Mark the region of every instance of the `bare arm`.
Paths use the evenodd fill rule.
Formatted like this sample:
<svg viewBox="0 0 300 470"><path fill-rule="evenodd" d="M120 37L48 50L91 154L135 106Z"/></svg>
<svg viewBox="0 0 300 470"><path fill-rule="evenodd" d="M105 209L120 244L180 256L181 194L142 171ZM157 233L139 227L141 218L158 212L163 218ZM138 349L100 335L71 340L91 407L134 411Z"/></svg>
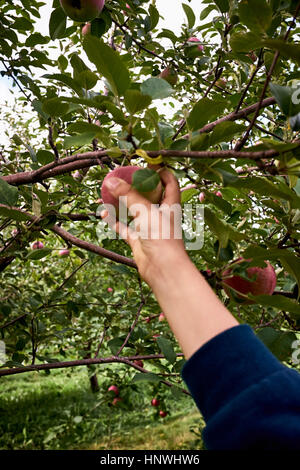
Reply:
<svg viewBox="0 0 300 470"><path fill-rule="evenodd" d="M187 359L205 343L218 334L238 324L236 320L220 301L209 285L189 258L185 250L182 239L176 239L174 235L176 231L176 218L171 218L171 235L168 240L162 237L161 223L154 227L150 222L151 203L145 199L125 182L117 178L111 178L107 186L114 197L126 196L126 203L129 210L139 223L135 231L118 222L112 226L130 245L141 276L152 289ZM165 188L165 196L159 209L155 207L160 223L168 213L167 209L174 204L180 204L180 192L176 178L168 170L163 170L160 175ZM134 213L134 204L142 204L146 209L141 217L140 213ZM106 211L103 215L105 220L109 221L109 216ZM153 229L149 237L149 227Z"/></svg>

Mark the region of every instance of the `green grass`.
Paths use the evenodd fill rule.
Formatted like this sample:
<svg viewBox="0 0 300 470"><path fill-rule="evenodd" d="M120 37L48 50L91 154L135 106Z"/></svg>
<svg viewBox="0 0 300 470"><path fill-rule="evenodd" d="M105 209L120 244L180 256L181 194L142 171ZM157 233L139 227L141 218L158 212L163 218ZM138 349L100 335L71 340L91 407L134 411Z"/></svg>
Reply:
<svg viewBox="0 0 300 470"><path fill-rule="evenodd" d="M184 396L179 400L175 399L168 389L168 417L163 419L157 417L157 410L150 406L151 389L149 385L132 389L128 387L129 391L124 394L124 403L119 407L111 407L111 399L106 392L106 382L100 384L100 392L96 394L91 393L85 367L72 371L68 370L52 371L50 375L35 372L17 376L0 378L1 391L0 398L0 449L93 449L97 450L152 449L201 449L202 445L199 435L199 426L203 428L203 421L191 398ZM102 374L97 374L100 382ZM191 428L197 433L191 432Z"/></svg>

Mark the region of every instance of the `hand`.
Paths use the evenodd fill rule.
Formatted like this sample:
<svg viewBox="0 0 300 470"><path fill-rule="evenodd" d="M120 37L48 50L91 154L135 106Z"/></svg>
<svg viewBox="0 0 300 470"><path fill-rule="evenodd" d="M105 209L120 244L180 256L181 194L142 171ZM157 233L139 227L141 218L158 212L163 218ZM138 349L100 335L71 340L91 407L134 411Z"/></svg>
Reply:
<svg viewBox="0 0 300 470"><path fill-rule="evenodd" d="M164 187L164 197L159 207L154 205L122 179L112 177L107 181L106 185L110 192L116 199L125 197L124 201L130 213L134 219L134 229L111 217L108 211L102 211L102 217L130 246L140 274L143 279L151 286L157 278L159 273L166 265L171 264L175 259L179 264L182 259L187 257L182 238L180 192L177 180L170 171L163 169L160 173L160 177Z"/></svg>

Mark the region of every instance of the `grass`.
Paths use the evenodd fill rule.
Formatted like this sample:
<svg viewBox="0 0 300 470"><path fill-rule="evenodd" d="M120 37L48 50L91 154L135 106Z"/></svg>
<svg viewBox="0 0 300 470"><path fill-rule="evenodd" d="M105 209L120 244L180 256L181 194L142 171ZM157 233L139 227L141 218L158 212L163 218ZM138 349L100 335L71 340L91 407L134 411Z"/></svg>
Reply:
<svg viewBox="0 0 300 470"><path fill-rule="evenodd" d="M73 370L52 371L50 375L35 372L17 376L0 378L0 449L66 449L117 450L142 449L149 450L202 449L202 444L199 435L199 426L203 428L203 421L193 402L189 397L182 395L181 399L176 398L166 389L169 415L163 419L157 416L158 410L149 405L153 391L149 384L134 386L129 385L121 392L125 399L120 407L111 406L111 400L106 391L109 378L98 375L100 383L100 392L96 394L91 393L86 368L77 368Z"/></svg>

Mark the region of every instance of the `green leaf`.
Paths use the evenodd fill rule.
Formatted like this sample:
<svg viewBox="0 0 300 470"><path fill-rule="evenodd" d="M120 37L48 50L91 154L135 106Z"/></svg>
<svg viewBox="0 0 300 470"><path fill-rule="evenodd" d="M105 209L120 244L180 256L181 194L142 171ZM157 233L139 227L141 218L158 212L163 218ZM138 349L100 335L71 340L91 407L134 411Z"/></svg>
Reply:
<svg viewBox="0 0 300 470"><path fill-rule="evenodd" d="M279 85L274 83L270 83L270 87L272 94L276 100L280 107L283 113L287 116L293 116L297 115L300 111L300 103L297 103L298 100L295 100L294 97L295 89L288 87Z"/></svg>
<svg viewBox="0 0 300 470"><path fill-rule="evenodd" d="M160 78L154 77L147 79L146 81L141 84L141 91L144 95L148 95L154 100L159 99L163 99L171 95L174 91L171 85L165 80Z"/></svg>
<svg viewBox="0 0 300 470"><path fill-rule="evenodd" d="M83 121L77 121L77 122L70 124L67 128L68 132L73 133L71 132L81 133L88 132L92 133L96 136L99 131L101 130L99 126L95 124L90 123Z"/></svg>
<svg viewBox="0 0 300 470"><path fill-rule="evenodd" d="M261 47L262 41L260 37L254 33L250 32L245 33L243 32L237 32L233 34L232 33L230 40L230 45L234 53L248 52L252 50L255 50Z"/></svg>
<svg viewBox="0 0 300 470"><path fill-rule="evenodd" d="M184 204L190 200L197 194L200 192L198 190L194 188L190 188L190 189L185 190L181 192L181 204Z"/></svg>
<svg viewBox="0 0 300 470"><path fill-rule="evenodd" d="M293 59L295 61L300 65L300 49L299 44L291 44L279 39L267 39L263 41L263 44L267 47L271 49L279 51L281 55L289 59Z"/></svg>
<svg viewBox="0 0 300 470"><path fill-rule="evenodd" d="M188 23L188 27L189 29L193 28L194 24L195 24L196 18L194 12L190 6L186 4L182 4L182 6L187 17Z"/></svg>
<svg viewBox="0 0 300 470"><path fill-rule="evenodd" d="M150 4L149 9L149 14L151 22L151 24L150 29L152 30L157 26L159 19L159 13L157 9L154 5Z"/></svg>
<svg viewBox="0 0 300 470"><path fill-rule="evenodd" d="M242 133L246 130L246 126L232 122L226 121L219 124L217 124L210 135L210 146L212 146L222 142L230 142L233 138L235 136Z"/></svg>
<svg viewBox="0 0 300 470"><path fill-rule="evenodd" d="M292 347L292 343L297 339L295 333L291 332L279 331L274 329L270 327L267 327L260 330L257 334L257 336L270 350L280 361L288 360L291 356L293 351Z"/></svg>
<svg viewBox="0 0 300 470"><path fill-rule="evenodd" d="M113 355L117 354L117 353L123 344L124 342L125 341L121 338L114 338L107 343L107 344L111 351Z"/></svg>
<svg viewBox="0 0 300 470"><path fill-rule="evenodd" d="M89 70L85 70L76 76L76 81L80 86L86 90L89 90L95 87L96 83L97 85L98 78L96 74Z"/></svg>
<svg viewBox="0 0 300 470"><path fill-rule="evenodd" d="M49 26L49 34L52 40L63 38L65 34L66 30L66 16L62 8L58 8L54 10L53 10L50 17Z"/></svg>
<svg viewBox="0 0 300 470"><path fill-rule="evenodd" d="M39 150L36 155L37 157L37 161L43 165L45 165L53 161L54 159L54 154L51 152L47 150Z"/></svg>
<svg viewBox="0 0 300 470"><path fill-rule="evenodd" d="M173 348L172 342L167 339L160 337L159 336L156 340L157 343L160 349L164 355L168 362L173 363L176 361L176 354Z"/></svg>
<svg viewBox="0 0 300 470"><path fill-rule="evenodd" d="M76 147L80 147L84 145L89 144L91 143L95 136L95 132L86 132L84 133L72 136L65 137L63 145L64 145L64 148L69 148L74 146Z"/></svg>
<svg viewBox="0 0 300 470"><path fill-rule="evenodd" d="M300 318L300 303L295 300L289 298L282 295L271 295L273 296L265 295L258 296L250 296L257 303L261 305L267 306L271 306L277 309L285 311L293 314L295 318Z"/></svg>
<svg viewBox="0 0 300 470"><path fill-rule="evenodd" d="M156 171L149 168L147 168L136 171L133 175L132 187L134 188L138 191L142 193L145 193L153 191L156 188L160 181L160 177Z"/></svg>
<svg viewBox="0 0 300 470"><path fill-rule="evenodd" d="M11 209L4 207L0 207L0 214L4 217L5 217L18 221L27 221L32 219L27 215L23 213L13 209ZM1 188L0 191L1 193Z"/></svg>
<svg viewBox="0 0 300 470"><path fill-rule="evenodd" d="M139 90L130 89L125 91L125 105L127 109L132 115L138 112L143 110L149 106L151 104L152 100L151 96L146 95L141 93Z"/></svg>
<svg viewBox="0 0 300 470"><path fill-rule="evenodd" d="M24 32L29 31L33 29L33 23L29 20L28 19L23 17L19 17L18 19L17 17L14 23L11 27L14 29L16 29L19 31Z"/></svg>
<svg viewBox="0 0 300 470"><path fill-rule="evenodd" d="M138 373L133 377L132 382L133 383L144 382L148 382L159 383L161 379L160 380L159 376L153 373Z"/></svg>
<svg viewBox="0 0 300 470"><path fill-rule="evenodd" d="M190 129L195 130L199 129L219 115L219 114L223 112L227 104L225 101L210 100L209 98L203 98L195 104L187 120Z"/></svg>
<svg viewBox="0 0 300 470"><path fill-rule="evenodd" d="M214 5L208 5L207 7L203 9L200 15L200 20L203 21L210 13L212 11L216 9L216 6Z"/></svg>
<svg viewBox="0 0 300 470"><path fill-rule="evenodd" d="M9 184L1 178L0 179L0 203L9 206L14 206L16 203L18 199L18 188Z"/></svg>
<svg viewBox="0 0 300 470"><path fill-rule="evenodd" d="M68 103L63 102L60 98L52 98L43 102L43 106L42 107L43 111L50 115L50 116L55 117L61 116L68 113L70 107Z"/></svg>
<svg viewBox="0 0 300 470"><path fill-rule="evenodd" d="M242 0L239 5L238 10L239 17L241 22L245 24L251 31L263 33L263 32L267 31L271 24L272 20L272 9L268 4L266 0Z"/></svg>
<svg viewBox="0 0 300 470"><path fill-rule="evenodd" d="M49 255L52 251L51 249L45 248L41 248L43 249L34 250L29 253L26 257L27 259L34 260L39 260Z"/></svg>
<svg viewBox="0 0 300 470"><path fill-rule="evenodd" d="M101 40L91 35L84 38L83 45L84 49L90 61L96 65L98 72L106 78L113 92L117 96L123 96L125 92L130 86L130 80L129 73L122 60L119 54Z"/></svg>
<svg viewBox="0 0 300 470"><path fill-rule="evenodd" d="M214 0L216 5L217 5L221 13L225 13L229 11L229 0Z"/></svg>
<svg viewBox="0 0 300 470"><path fill-rule="evenodd" d="M91 23L91 33L92 35L97 37L100 38L102 37L106 30L106 22L101 18L95 18Z"/></svg>
<svg viewBox="0 0 300 470"><path fill-rule="evenodd" d="M73 78L68 75L64 74L46 74L42 76L44 77L42 78L47 78L51 80L56 80L62 83L76 92L79 96L83 94L82 89L79 85Z"/></svg>

